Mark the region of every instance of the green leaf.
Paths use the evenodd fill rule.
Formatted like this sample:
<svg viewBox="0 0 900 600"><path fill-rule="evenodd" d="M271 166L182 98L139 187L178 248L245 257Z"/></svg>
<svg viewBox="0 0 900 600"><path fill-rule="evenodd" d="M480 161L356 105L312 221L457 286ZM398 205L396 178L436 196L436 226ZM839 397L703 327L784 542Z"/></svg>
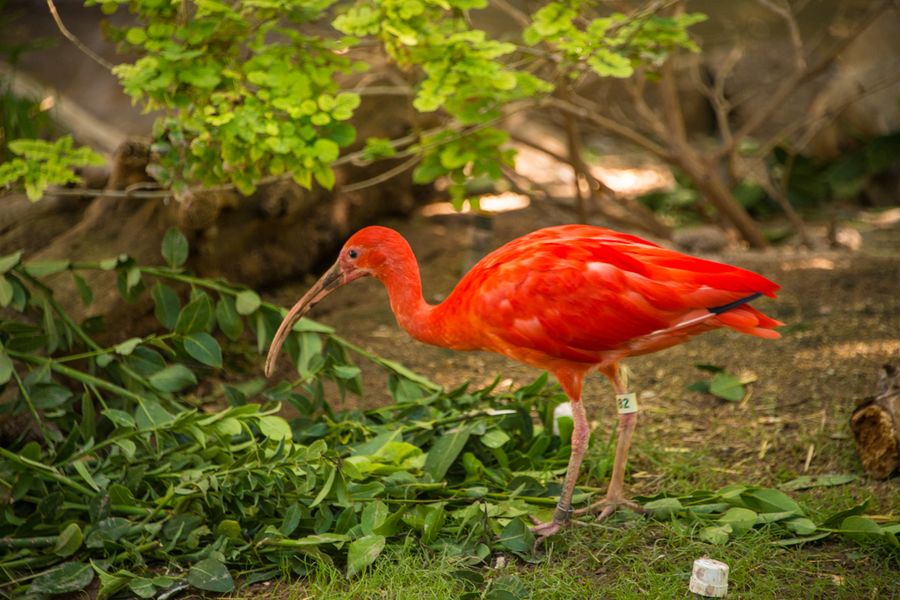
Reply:
<svg viewBox="0 0 900 600"><path fill-rule="evenodd" d="M177 268L182 266L187 259L189 251L189 246L186 238L176 227L171 227L166 232L162 241L161 252L163 257L172 268Z"/></svg>
<svg viewBox="0 0 900 600"><path fill-rule="evenodd" d="M31 385L31 398L36 408L43 410L53 409L61 406L74 396L69 388L53 383L40 383Z"/></svg>
<svg viewBox="0 0 900 600"><path fill-rule="evenodd" d="M72 466L82 479L92 488L99 493L100 488L92 476L86 465L83 461L75 461Z"/></svg>
<svg viewBox="0 0 900 600"><path fill-rule="evenodd" d="M32 276L38 278L43 277L60 272L69 268L70 264L70 260L52 260L48 261L38 261L27 263L24 268L27 273Z"/></svg>
<svg viewBox="0 0 900 600"><path fill-rule="evenodd" d="M370 534L354 541L349 546L347 564L347 576L351 577L358 573L362 572L366 567L373 563L382 551L385 545L386 539L383 535Z"/></svg>
<svg viewBox="0 0 900 600"><path fill-rule="evenodd" d="M84 306L89 306L93 300L93 292L91 288L83 278L73 271L72 275Z"/></svg>
<svg viewBox="0 0 900 600"><path fill-rule="evenodd" d="M231 574L225 565L220 561L214 558L206 558L193 565L190 569L187 576L187 580L190 585L201 590L219 593L227 593L234 590L234 583Z"/></svg>
<svg viewBox="0 0 900 600"><path fill-rule="evenodd" d="M186 305L180 312L175 325L174 332L182 334L189 334L206 330L212 316L212 309L209 297L204 294L197 297Z"/></svg>
<svg viewBox="0 0 900 600"><path fill-rule="evenodd" d="M733 507L728 509L719 519L720 523L731 525L732 532L736 535L742 535L751 529L757 522L758 514L754 511L749 509L738 507Z"/></svg>
<svg viewBox="0 0 900 600"><path fill-rule="evenodd" d="M328 475L325 482L319 490L318 495L312 500L314 501L308 507L313 508L322 502L328 495L334 483L337 472L337 468L328 468Z"/></svg>
<svg viewBox="0 0 900 600"><path fill-rule="evenodd" d="M826 531L807 536L779 539L772 542L773 545L782 546L788 546L801 544L818 540L830 536L831 532Z"/></svg>
<svg viewBox="0 0 900 600"><path fill-rule="evenodd" d="M175 420L175 417L171 414L157 401L153 399L147 399L138 406L135 410L135 424L141 430L155 430L168 424Z"/></svg>
<svg viewBox="0 0 900 600"><path fill-rule="evenodd" d="M129 590L133 592L137 596L141 598L154 598L156 595L156 588L151 580L143 577L138 577L131 580L128 585Z"/></svg>
<svg viewBox="0 0 900 600"><path fill-rule="evenodd" d="M828 528L836 528L848 517L862 514L867 509L870 502L869 497L860 503L847 509L842 510L830 516L823 522L822 526Z"/></svg>
<svg viewBox="0 0 900 600"><path fill-rule="evenodd" d="M845 518L839 528L840 532L857 543L864 544L880 540L884 534L880 526L872 520L863 516L853 515Z"/></svg>
<svg viewBox="0 0 900 600"><path fill-rule="evenodd" d="M709 543L716 545L723 545L727 543L732 531L732 527L728 524L713 526L707 526L700 530L699 535L700 539Z"/></svg>
<svg viewBox="0 0 900 600"><path fill-rule="evenodd" d="M75 553L81 547L83 540L83 534L81 529L77 523L70 523L60 534L53 549L53 553L64 558L68 557Z"/></svg>
<svg viewBox="0 0 900 600"><path fill-rule="evenodd" d="M0 257L0 274L4 274L17 265L20 261L23 254L23 251L20 250L11 254Z"/></svg>
<svg viewBox="0 0 900 600"><path fill-rule="evenodd" d="M443 526L446 515L444 504L440 504L423 507L426 513L424 520L422 534L422 543L427 545L435 541Z"/></svg>
<svg viewBox="0 0 900 600"><path fill-rule="evenodd" d="M285 512L279 531L285 536L290 536L296 529L302 516L303 510L299 503L293 503Z"/></svg>
<svg viewBox="0 0 900 600"><path fill-rule="evenodd" d="M258 423L260 431L265 437L276 441L284 439L288 440L292 440L292 434L291 427L285 419L276 415L267 415L259 418Z"/></svg>
<svg viewBox="0 0 900 600"><path fill-rule="evenodd" d="M296 540L292 540L290 546L295 547L315 546L325 544L338 544L347 541L348 536L344 534L330 533L323 533L306 536Z"/></svg>
<svg viewBox="0 0 900 600"><path fill-rule="evenodd" d="M334 374L337 378L346 380L355 378L360 375L361 371L358 367L351 365L334 365L333 370Z"/></svg>
<svg viewBox="0 0 900 600"><path fill-rule="evenodd" d="M372 502L369 502L363 510L361 518L361 525L363 532L368 535L374 532L384 524L389 514L389 507L380 500L376 500Z"/></svg>
<svg viewBox="0 0 900 600"><path fill-rule="evenodd" d="M480 437L480 442L489 448L500 448L510 440L510 436L506 432L499 428L495 428L488 431Z"/></svg>
<svg viewBox="0 0 900 600"><path fill-rule="evenodd" d="M261 304L261 299L253 290L246 290L237 294L235 301L236 310L241 315L249 315L256 311Z"/></svg>
<svg viewBox="0 0 900 600"><path fill-rule="evenodd" d="M239 541L243 540L241 527L238 521L231 519L222 519L216 528L216 536L224 536L232 540Z"/></svg>
<svg viewBox="0 0 900 600"><path fill-rule="evenodd" d="M105 416L114 424L118 427L134 428L136 425L134 418L129 414L121 410L115 409L106 409L101 412Z"/></svg>
<svg viewBox="0 0 900 600"><path fill-rule="evenodd" d="M716 396L729 401L739 401L744 397L745 391L744 385L740 379L734 375L726 372L719 372L714 375L710 383L709 392Z"/></svg>
<svg viewBox="0 0 900 600"><path fill-rule="evenodd" d="M319 161L323 163L330 163L338 158L340 151L338 144L329 139L319 138L314 144L313 151L316 155Z"/></svg>
<svg viewBox="0 0 900 600"><path fill-rule="evenodd" d="M14 298L14 289L12 285L5 275L0 275L0 307L6 308Z"/></svg>
<svg viewBox="0 0 900 600"><path fill-rule="evenodd" d="M197 332L189 335L184 338L184 347L186 352L194 359L202 363L215 368L222 368L222 355L220 347L217 341L210 334L203 332Z"/></svg>
<svg viewBox="0 0 900 600"><path fill-rule="evenodd" d="M126 286L126 290L130 292L139 286L141 282L141 270L137 267L132 267L127 270L125 278Z"/></svg>
<svg viewBox="0 0 900 600"><path fill-rule="evenodd" d="M236 309L235 302L230 296L222 295L216 305L215 312L219 328L229 339L234 340L239 339L243 331L243 322Z"/></svg>
<svg viewBox="0 0 900 600"><path fill-rule="evenodd" d="M76 592L85 588L93 581L94 572L90 565L79 562L67 562L56 568L46 571L34 579L29 589L30 594L58 594Z"/></svg>
<svg viewBox="0 0 900 600"><path fill-rule="evenodd" d="M115 353L126 356L131 354L138 345L143 341L142 338L135 337L127 340L118 344L113 348Z"/></svg>
<svg viewBox="0 0 900 600"><path fill-rule="evenodd" d="M676 498L662 498L650 501L643 504L643 507L654 512L654 517L661 520L669 520L673 518L684 508L681 502Z"/></svg>
<svg viewBox="0 0 900 600"><path fill-rule="evenodd" d="M431 478L435 482L441 481L450 467L456 460L469 438L470 430L466 427L462 427L453 431L446 432L437 439L428 453L423 469Z"/></svg>
<svg viewBox="0 0 900 600"><path fill-rule="evenodd" d="M165 327L170 330L174 329L178 320L181 309L180 301L176 292L170 287L158 281L151 290L151 296L154 302L154 314L159 322Z"/></svg>
<svg viewBox="0 0 900 600"><path fill-rule="evenodd" d="M741 494L741 497L748 508L761 512L792 512L797 515L802 515L803 512L798 504L788 496L782 492L769 488L751 488Z"/></svg>
<svg viewBox="0 0 900 600"><path fill-rule="evenodd" d="M2 344L0 344L0 387L11 379L13 371L13 364L10 358L7 354Z"/></svg>
<svg viewBox="0 0 900 600"><path fill-rule="evenodd" d="M810 535L816 532L818 528L814 522L808 518L804 517L796 517L781 522L785 527L798 536L805 536Z"/></svg>
<svg viewBox="0 0 900 600"><path fill-rule="evenodd" d="M858 476L851 474L823 474L810 476L806 475L798 477L780 486L781 490L794 491L808 489L818 487L826 487L843 485L856 480Z"/></svg>
<svg viewBox="0 0 900 600"><path fill-rule="evenodd" d="M501 545L512 552L517 553L529 553L533 549L535 540L534 535L528 525L520 518L514 518L504 528L498 540Z"/></svg>
<svg viewBox="0 0 900 600"><path fill-rule="evenodd" d="M315 180L323 187L328 190L331 190L334 186L336 181L334 172L331 167L322 165L315 167L313 173Z"/></svg>
<svg viewBox="0 0 900 600"><path fill-rule="evenodd" d="M167 367L149 376L148 380L155 389L165 392L176 392L197 383L196 377L192 371L183 365L179 364L175 364Z"/></svg>
<svg viewBox="0 0 900 600"><path fill-rule="evenodd" d="M146 30L136 27L132 27L127 30L125 38L127 42L133 45L140 45L147 39Z"/></svg>

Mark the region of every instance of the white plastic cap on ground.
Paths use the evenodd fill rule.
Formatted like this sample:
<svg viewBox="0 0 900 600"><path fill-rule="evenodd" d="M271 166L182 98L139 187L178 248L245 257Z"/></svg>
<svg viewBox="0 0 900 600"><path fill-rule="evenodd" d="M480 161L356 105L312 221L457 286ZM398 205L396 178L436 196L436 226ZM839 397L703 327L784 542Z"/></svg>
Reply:
<svg viewBox="0 0 900 600"><path fill-rule="evenodd" d="M573 417L572 406L571 402L564 402L554 407L553 418L553 435L558 436L560 435L559 425L558 422L561 417Z"/></svg>
<svg viewBox="0 0 900 600"><path fill-rule="evenodd" d="M690 591L701 596L717 598L725 597L727 593L729 568L727 564L707 557L703 557L694 561L692 574L689 587Z"/></svg>

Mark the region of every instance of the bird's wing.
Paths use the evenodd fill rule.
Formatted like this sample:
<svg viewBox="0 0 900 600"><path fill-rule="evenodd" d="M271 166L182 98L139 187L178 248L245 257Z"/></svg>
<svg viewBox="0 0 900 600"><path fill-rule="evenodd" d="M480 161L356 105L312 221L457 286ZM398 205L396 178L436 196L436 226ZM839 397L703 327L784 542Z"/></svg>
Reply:
<svg viewBox="0 0 900 600"><path fill-rule="evenodd" d="M471 323L500 344L529 349L562 359L594 362L600 353L624 348L631 341L674 326L685 320L758 292L773 296L778 286L762 276L740 268L688 256L632 236L590 226L565 226L541 230L507 244L478 263L462 281L448 300L456 301L468 315ZM748 308L751 322L756 310ZM736 309L735 317L747 316Z"/></svg>

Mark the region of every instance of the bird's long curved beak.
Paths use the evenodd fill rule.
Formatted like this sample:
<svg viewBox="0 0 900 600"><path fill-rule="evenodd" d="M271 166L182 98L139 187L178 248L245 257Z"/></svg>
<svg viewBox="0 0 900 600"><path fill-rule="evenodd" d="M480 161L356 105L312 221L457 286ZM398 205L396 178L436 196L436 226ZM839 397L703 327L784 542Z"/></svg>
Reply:
<svg viewBox="0 0 900 600"><path fill-rule="evenodd" d="M346 282L339 262L337 262L323 275L291 309L281 323L274 337L268 352L264 370L266 377L270 377L272 373L282 345L295 324L300 319L317 303Z"/></svg>

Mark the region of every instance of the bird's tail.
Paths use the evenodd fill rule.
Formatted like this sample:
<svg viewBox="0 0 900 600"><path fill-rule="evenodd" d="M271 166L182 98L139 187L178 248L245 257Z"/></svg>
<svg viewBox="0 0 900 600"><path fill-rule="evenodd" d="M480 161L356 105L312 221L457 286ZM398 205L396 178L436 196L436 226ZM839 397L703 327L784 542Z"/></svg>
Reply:
<svg viewBox="0 0 900 600"><path fill-rule="evenodd" d="M781 337L780 333L773 329L785 324L770 317L748 304L744 304L732 309L718 313L714 318L724 326L742 333L768 339L776 339Z"/></svg>

